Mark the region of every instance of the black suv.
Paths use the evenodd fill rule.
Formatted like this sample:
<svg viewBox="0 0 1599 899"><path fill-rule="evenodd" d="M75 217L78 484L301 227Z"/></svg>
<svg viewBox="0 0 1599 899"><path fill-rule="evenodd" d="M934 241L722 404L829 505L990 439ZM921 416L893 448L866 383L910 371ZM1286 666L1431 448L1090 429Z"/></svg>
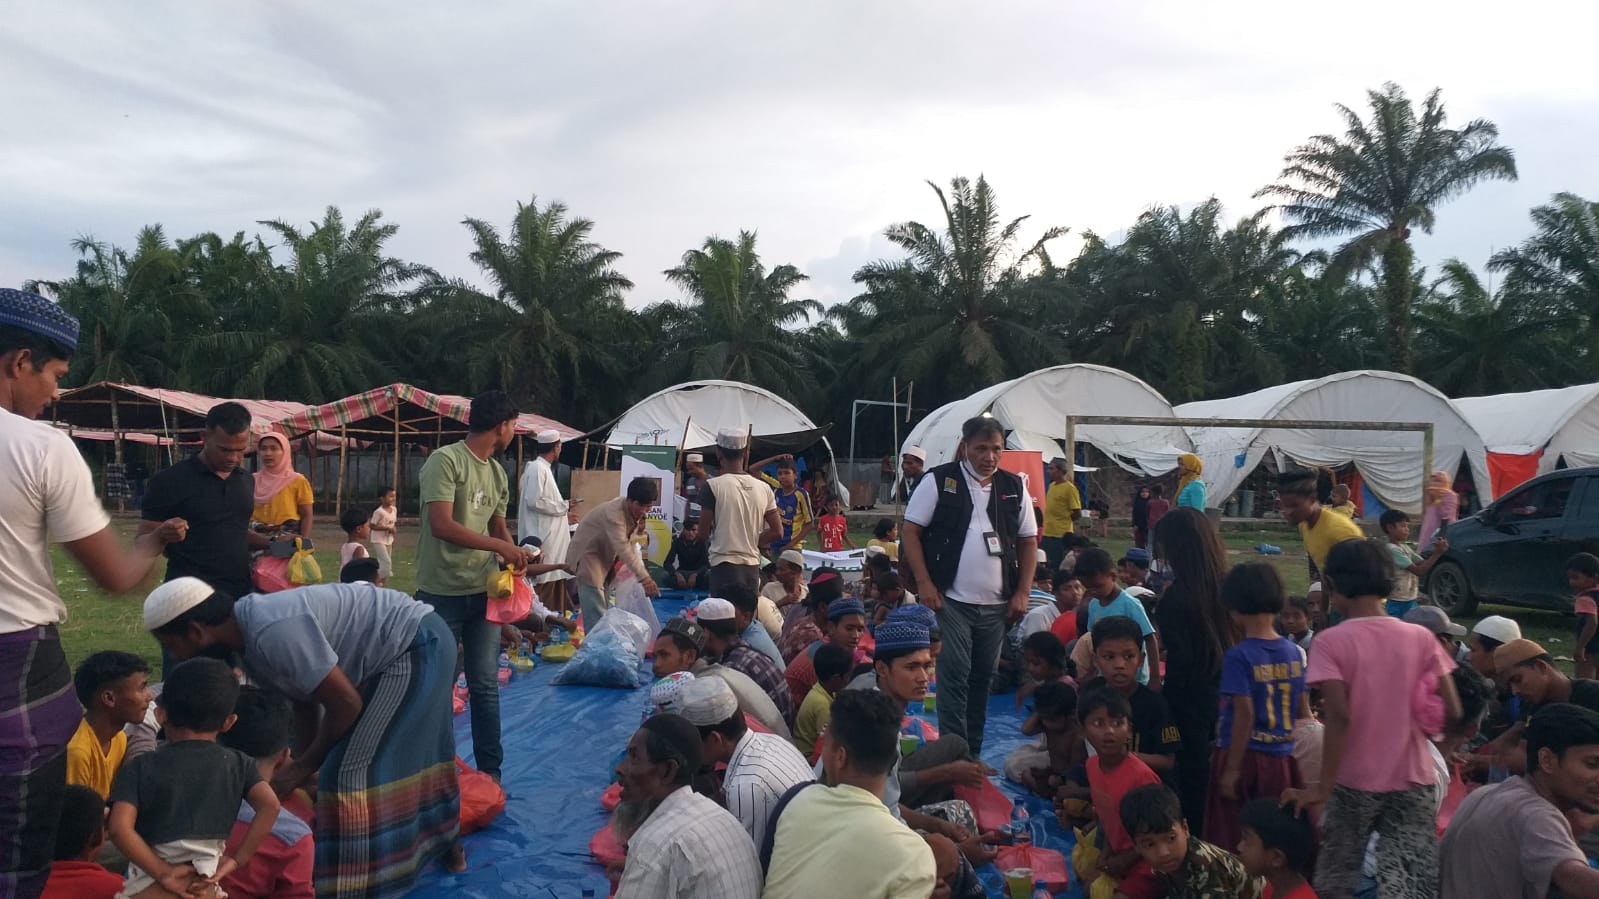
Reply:
<svg viewBox="0 0 1599 899"><path fill-rule="evenodd" d="M1478 513L1453 524L1447 530L1449 550L1427 578L1427 595L1451 616L1472 614L1479 601L1569 611L1573 602L1564 571L1565 562L1578 551L1599 554L1599 467L1553 471L1520 485Z"/></svg>

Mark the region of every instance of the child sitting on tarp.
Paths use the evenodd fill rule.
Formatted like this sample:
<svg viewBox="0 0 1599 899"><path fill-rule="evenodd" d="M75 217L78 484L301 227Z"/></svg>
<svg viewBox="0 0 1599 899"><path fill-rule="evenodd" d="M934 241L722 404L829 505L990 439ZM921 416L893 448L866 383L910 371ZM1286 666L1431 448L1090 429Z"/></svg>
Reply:
<svg viewBox="0 0 1599 899"><path fill-rule="evenodd" d="M1032 693L1032 711L1021 727L1023 735L1038 737L1034 742L1022 744L1005 758L1004 771L1006 778L1026 787L1037 795L1053 797L1071 773L1086 761L1086 753L1082 732L1076 721L1077 694L1074 688L1057 680L1041 684ZM1079 785L1085 785L1080 775L1076 780Z"/></svg>

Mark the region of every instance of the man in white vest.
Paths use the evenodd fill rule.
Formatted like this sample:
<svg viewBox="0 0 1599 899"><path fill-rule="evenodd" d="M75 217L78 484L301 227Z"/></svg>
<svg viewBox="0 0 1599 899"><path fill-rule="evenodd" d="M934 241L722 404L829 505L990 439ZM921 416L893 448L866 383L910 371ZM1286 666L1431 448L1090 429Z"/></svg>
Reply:
<svg viewBox="0 0 1599 899"><path fill-rule="evenodd" d="M540 539L544 562L559 564L566 559L570 542L569 525L574 521L569 502L561 495L552 466L562 447L559 433L551 428L538 433L535 437L534 457L526 466L519 483L520 502L518 518L518 537L520 542L531 536ZM558 613L564 613L570 607L567 595L568 580L573 576L566 571L556 570L534 577L533 581L543 603Z"/></svg>

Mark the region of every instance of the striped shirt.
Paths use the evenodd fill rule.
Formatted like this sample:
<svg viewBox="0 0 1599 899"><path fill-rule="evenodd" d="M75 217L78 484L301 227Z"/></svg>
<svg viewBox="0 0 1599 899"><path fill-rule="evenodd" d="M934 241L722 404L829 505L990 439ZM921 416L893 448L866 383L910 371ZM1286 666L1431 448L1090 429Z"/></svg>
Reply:
<svg viewBox="0 0 1599 899"><path fill-rule="evenodd" d="M629 841L625 868L614 899L699 899L706 896L722 899L758 899L762 890L762 873L752 840L735 817L709 799L684 786L669 794L653 811Z"/></svg>
<svg viewBox="0 0 1599 899"><path fill-rule="evenodd" d="M790 787L814 780L811 767L790 741L775 735L747 731L738 741L728 762L724 778L724 790L727 808L743 824L757 846L765 835L768 815L771 809Z"/></svg>

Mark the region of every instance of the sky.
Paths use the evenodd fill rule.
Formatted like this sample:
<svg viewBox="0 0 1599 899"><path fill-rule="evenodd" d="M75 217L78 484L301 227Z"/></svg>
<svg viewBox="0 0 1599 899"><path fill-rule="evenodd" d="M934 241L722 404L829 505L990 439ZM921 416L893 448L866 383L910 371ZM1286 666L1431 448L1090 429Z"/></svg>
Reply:
<svg viewBox="0 0 1599 899"><path fill-rule="evenodd" d="M1516 152L1520 181L1484 184L1440 209L1435 234L1415 237L1423 264L1456 256L1475 266L1529 234L1528 210L1561 190L1599 198L1599 83L1590 64L1599 3L1347 2L998 2L815 0L805 3L695 2L256 3L148 1L122 4L18 3L0 21L0 286L70 275L79 235L130 246L139 226L160 222L170 236L258 231L258 219L307 224L335 204L350 218L376 207L399 226L392 253L481 284L461 219L474 216L505 227L520 200L559 201L595 223L594 240L624 255L618 267L636 283L629 305L681 298L660 274L708 236L756 230L765 263L793 263L812 278L797 293L833 303L853 296L852 273L865 262L897 255L881 231L895 221L941 222L930 182L987 175L1006 217L1029 215L1027 235L1054 224L1072 229L1051 253L1069 259L1084 231L1115 237L1146 208L1219 198L1234 219L1264 205L1250 196L1278 174L1284 153L1310 135L1341 130L1334 103L1364 108L1365 91L1395 80L1417 99L1439 86L1454 123L1487 117Z"/></svg>

